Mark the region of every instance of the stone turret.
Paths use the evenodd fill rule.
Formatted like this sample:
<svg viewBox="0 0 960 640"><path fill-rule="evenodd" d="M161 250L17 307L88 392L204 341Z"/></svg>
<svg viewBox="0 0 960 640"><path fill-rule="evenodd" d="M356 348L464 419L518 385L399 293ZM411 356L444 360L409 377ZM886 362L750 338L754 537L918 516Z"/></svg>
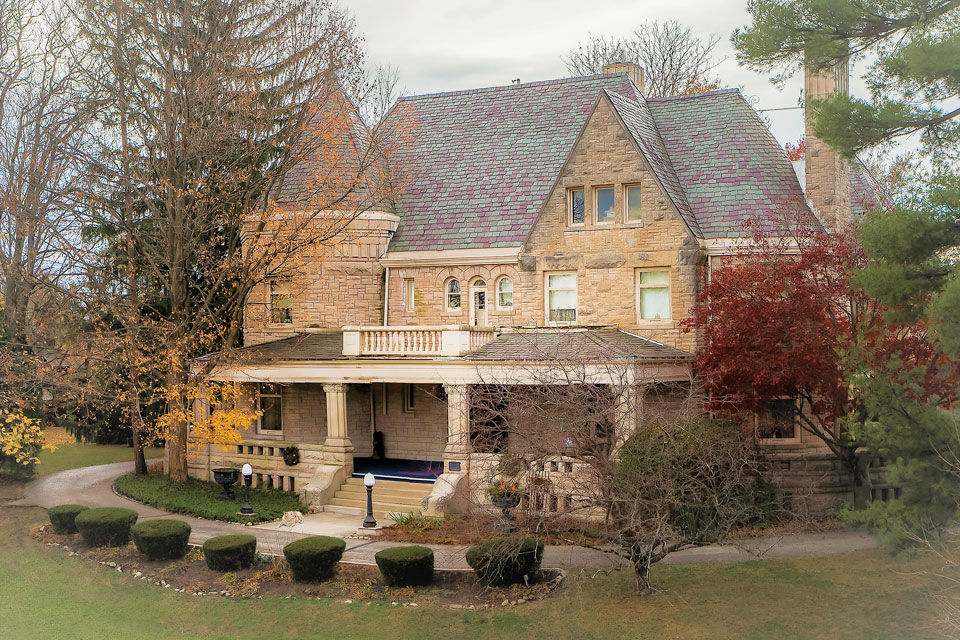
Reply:
<svg viewBox="0 0 960 640"><path fill-rule="evenodd" d="M813 99L823 99L835 94L846 95L849 91L849 62L845 61L833 68L816 70L805 67L805 98L808 102L805 125L805 189L807 198L828 231L835 232L849 227L852 222L850 165L842 155L816 136L814 132L815 115L809 102Z"/></svg>

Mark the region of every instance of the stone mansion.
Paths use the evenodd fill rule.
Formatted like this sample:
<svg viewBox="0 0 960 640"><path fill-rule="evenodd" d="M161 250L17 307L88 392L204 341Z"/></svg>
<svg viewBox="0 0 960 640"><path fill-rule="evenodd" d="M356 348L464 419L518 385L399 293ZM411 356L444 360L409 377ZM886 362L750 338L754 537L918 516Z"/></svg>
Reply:
<svg viewBox="0 0 960 640"><path fill-rule="evenodd" d="M794 166L749 103L734 89L665 98L645 98L641 69L627 63L606 66L600 75L401 98L386 117L411 132L390 158L406 175L392 207L363 212L351 222L345 248L291 276L270 277L248 302L241 359L217 365L216 378L249 385L261 416L236 446L190 448L190 474L207 480L216 466L250 462L258 483L300 492L315 509L356 510L364 503L355 475L369 470L382 478L376 511L416 511L436 515L463 507L472 497L465 478L491 455L473 449L469 399L471 387L502 372L539 366L548 357L629 361L636 396L625 412L628 430L644 420L644 393L654 383L689 380L696 337L679 329L713 267L744 240L747 221L799 220L814 227L836 230L853 220L877 194L877 186L861 165L844 160L807 130L805 160ZM794 424L767 440L788 485L791 466L804 478L822 450ZM846 90L845 69L806 77L808 98ZM840 492L829 479L816 485L823 505ZM294 443L300 450L300 464L286 465L282 451ZM541 510L563 511L563 496L551 496ZM560 475L571 470L561 459L543 472Z"/></svg>

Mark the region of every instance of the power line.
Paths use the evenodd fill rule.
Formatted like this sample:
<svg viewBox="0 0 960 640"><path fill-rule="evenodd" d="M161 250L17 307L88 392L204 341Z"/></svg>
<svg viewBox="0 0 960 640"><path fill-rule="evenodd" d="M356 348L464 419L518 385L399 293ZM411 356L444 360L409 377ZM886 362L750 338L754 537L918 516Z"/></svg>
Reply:
<svg viewBox="0 0 960 640"><path fill-rule="evenodd" d="M770 108L762 109L756 109L760 112L771 111L780 111L785 110L804 109L800 106L795 106L793 107Z"/></svg>

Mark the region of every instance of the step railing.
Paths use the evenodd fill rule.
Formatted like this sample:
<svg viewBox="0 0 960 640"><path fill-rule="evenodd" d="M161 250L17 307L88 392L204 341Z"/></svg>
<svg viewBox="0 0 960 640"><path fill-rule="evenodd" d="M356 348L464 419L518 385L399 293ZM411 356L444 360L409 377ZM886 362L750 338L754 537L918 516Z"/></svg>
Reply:
<svg viewBox="0 0 960 640"><path fill-rule="evenodd" d="M485 345L495 337L495 329L491 327L452 326L364 326L343 328L343 356L406 356L419 357L442 356L462 356Z"/></svg>

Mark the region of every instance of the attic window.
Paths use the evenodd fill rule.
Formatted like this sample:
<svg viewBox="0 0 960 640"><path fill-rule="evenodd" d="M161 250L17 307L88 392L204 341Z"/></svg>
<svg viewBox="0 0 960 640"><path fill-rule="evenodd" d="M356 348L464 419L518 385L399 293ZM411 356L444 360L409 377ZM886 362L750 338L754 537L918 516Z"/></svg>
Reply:
<svg viewBox="0 0 960 640"><path fill-rule="evenodd" d="M614 187L601 187L596 189L596 208L597 224L613 223L615 218L614 199Z"/></svg>
<svg viewBox="0 0 960 640"><path fill-rule="evenodd" d="M580 188L569 190L568 195L569 224L574 225L583 225L585 222L585 209L584 190Z"/></svg>

